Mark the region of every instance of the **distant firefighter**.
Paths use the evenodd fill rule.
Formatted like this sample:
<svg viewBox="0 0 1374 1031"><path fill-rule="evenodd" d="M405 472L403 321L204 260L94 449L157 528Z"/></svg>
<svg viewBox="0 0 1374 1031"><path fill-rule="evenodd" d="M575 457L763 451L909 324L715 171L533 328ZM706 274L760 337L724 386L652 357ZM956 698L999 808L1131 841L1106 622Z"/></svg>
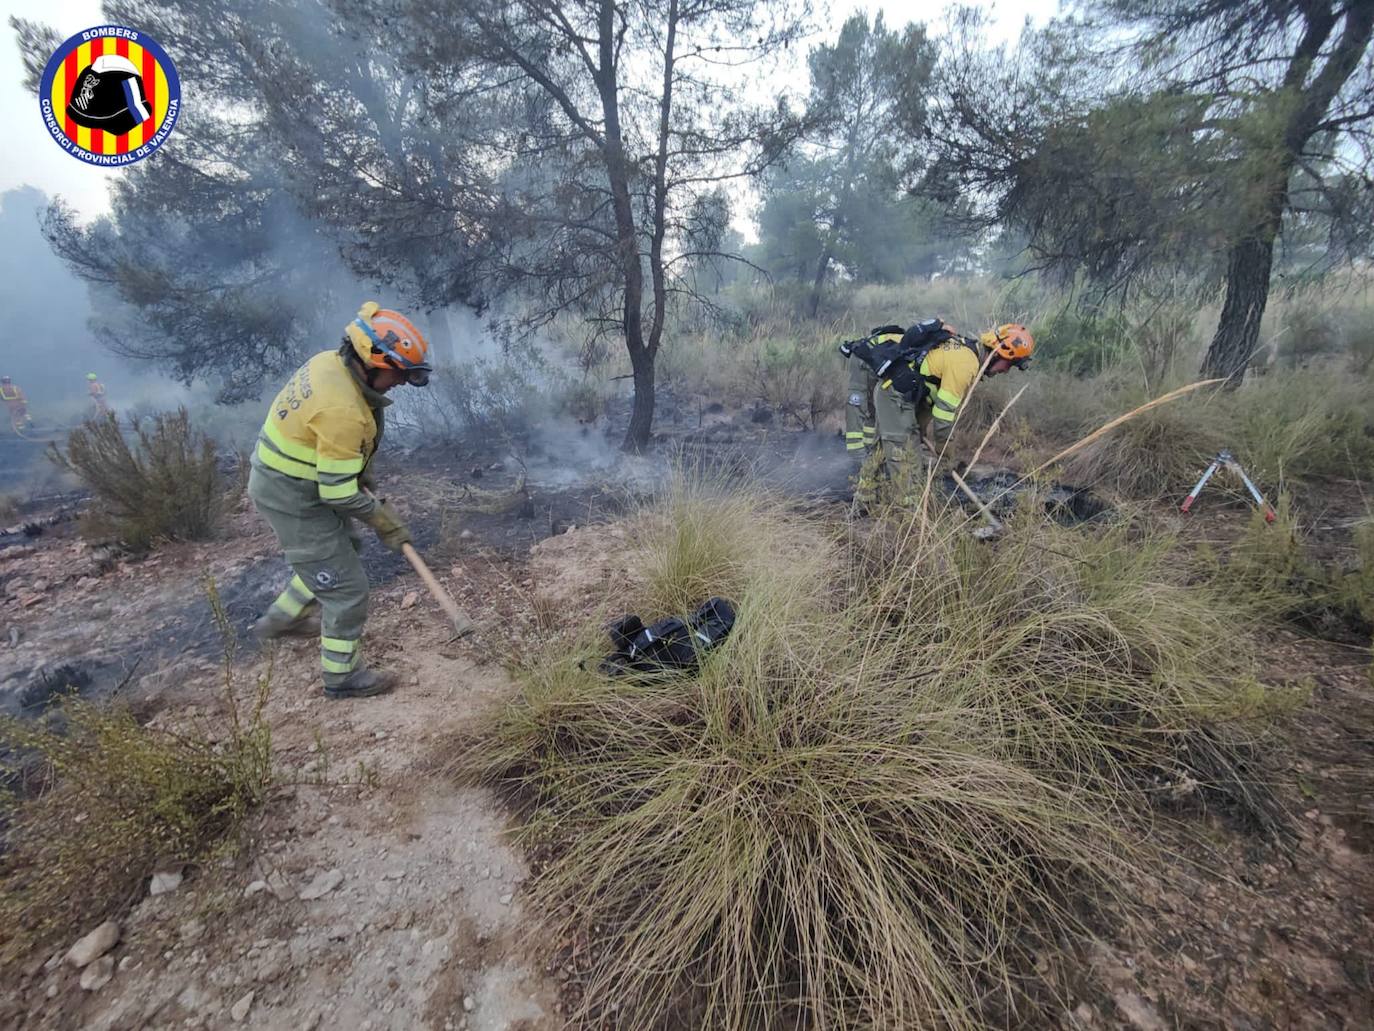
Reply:
<svg viewBox="0 0 1374 1031"><path fill-rule="evenodd" d="M106 391L104 386L99 380L96 373L90 372L86 377L89 382L89 392L95 414L103 414L108 413L110 409L106 400Z"/></svg>
<svg viewBox="0 0 1374 1031"><path fill-rule="evenodd" d="M0 380L0 399L4 404L8 414L13 432L19 435L33 424L29 415L27 399L21 388L14 384L9 376L2 376Z"/></svg>

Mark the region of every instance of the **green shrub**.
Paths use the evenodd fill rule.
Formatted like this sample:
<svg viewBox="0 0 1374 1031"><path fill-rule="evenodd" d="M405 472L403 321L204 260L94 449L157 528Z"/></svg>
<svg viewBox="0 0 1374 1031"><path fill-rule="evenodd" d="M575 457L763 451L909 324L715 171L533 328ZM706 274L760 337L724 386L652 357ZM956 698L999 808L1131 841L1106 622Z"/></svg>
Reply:
<svg viewBox="0 0 1374 1031"><path fill-rule="evenodd" d="M1182 367L1192 368L1199 349L1197 306L1183 299L1153 303L1143 308L1136 307L1127 313L1127 330L1131 347L1149 384L1158 386L1175 378Z"/></svg>
<svg viewBox="0 0 1374 1031"><path fill-rule="evenodd" d="M679 487L630 534L645 543L633 583L616 582L615 606L650 618L687 609L711 593L731 597L740 612L734 633L692 676L609 680L595 671L605 643L596 624L558 636L516 670L522 692L460 760L465 773L518 793L528 818L523 833L548 858L535 883L536 898L554 918L591 936L594 963L578 1017L630 1028L661 1026L669 1017L696 1027L981 1026L1015 1000L1040 948L1058 948L1077 932L1070 901L1112 887L1124 856L1107 820L1114 809L1141 804L1142 784L1162 771L1243 800L1252 787L1239 774L1252 728L1284 701L1262 688L1238 638L1248 623L1221 592L1188 580L1171 538L1148 526L1128 525L1095 537L1052 526L1024 511L1003 542L988 545L957 534L954 516L879 524L864 540L844 539L760 496Z"/></svg>
<svg viewBox="0 0 1374 1031"><path fill-rule="evenodd" d="M421 432L428 440L452 441L473 431L509 437L525 432L540 413L547 410L546 394L561 384L561 377L536 355L526 355L524 362L505 357L439 365L426 389L406 392L388 412L388 425ZM541 387L540 377L548 380Z"/></svg>
<svg viewBox="0 0 1374 1031"><path fill-rule="evenodd" d="M118 541L131 550L145 550L160 540L206 540L214 536L224 513L234 504L240 491L236 481L220 475L214 441L192 428L186 408L148 418L131 417L128 425L133 445L112 413L90 417L69 435L65 451L53 444L48 454L59 467L79 477L93 495L93 502L83 517L83 529L88 535Z"/></svg>
<svg viewBox="0 0 1374 1031"><path fill-rule="evenodd" d="M1056 312L1031 326L1037 344L1036 359L1076 375L1099 372L1121 361L1128 354L1132 337L1131 328L1125 316L1118 312L1092 312L1074 306Z"/></svg>
<svg viewBox="0 0 1374 1031"><path fill-rule="evenodd" d="M241 715L232 705L227 725L178 732L141 725L127 709L71 699L60 702L38 722L0 717L0 754L9 757L0 769L15 789L0 796L0 812L6 829L0 848L0 964L10 962L78 926L92 926L127 909L142 897L143 884L160 861L202 862L230 839L248 812L262 800L271 780L270 734L262 715L267 682L264 678L252 709Z"/></svg>
<svg viewBox="0 0 1374 1031"><path fill-rule="evenodd" d="M846 382L837 352L823 341L811 340L763 338L753 350L753 367L746 375L756 387L758 396L785 419L801 429L816 429L822 417L839 411L844 402Z"/></svg>

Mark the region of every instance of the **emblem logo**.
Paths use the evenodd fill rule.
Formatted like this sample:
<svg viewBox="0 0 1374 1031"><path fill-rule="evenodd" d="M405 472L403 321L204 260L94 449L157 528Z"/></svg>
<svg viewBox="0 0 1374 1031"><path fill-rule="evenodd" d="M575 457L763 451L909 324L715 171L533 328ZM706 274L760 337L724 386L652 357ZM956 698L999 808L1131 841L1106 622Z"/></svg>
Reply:
<svg viewBox="0 0 1374 1031"><path fill-rule="evenodd" d="M120 26L109 25L90 28L67 39L47 62L39 87L40 110L51 137L69 154L88 163L103 166L123 166L149 156L167 140L179 116L181 101L180 82L172 62L158 43L146 34Z"/></svg>

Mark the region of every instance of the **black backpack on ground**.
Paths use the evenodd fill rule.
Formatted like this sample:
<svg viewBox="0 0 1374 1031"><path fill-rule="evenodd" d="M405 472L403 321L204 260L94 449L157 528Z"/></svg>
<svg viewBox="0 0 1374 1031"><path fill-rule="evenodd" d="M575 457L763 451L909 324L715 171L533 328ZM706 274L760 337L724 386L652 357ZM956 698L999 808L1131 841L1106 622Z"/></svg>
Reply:
<svg viewBox="0 0 1374 1031"><path fill-rule="evenodd" d="M601 673L611 676L621 676L633 673L657 673L673 671L695 671L701 654L715 647L729 635L736 618L732 603L717 597L704 602L689 618L668 617L646 626L636 614L622 617L606 627L615 650L598 665Z"/></svg>

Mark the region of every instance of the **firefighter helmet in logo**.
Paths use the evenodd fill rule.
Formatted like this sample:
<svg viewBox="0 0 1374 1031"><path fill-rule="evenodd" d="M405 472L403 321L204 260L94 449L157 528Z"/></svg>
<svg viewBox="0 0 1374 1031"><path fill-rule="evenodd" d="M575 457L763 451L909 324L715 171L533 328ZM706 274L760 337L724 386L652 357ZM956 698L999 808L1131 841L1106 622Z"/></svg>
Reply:
<svg viewBox="0 0 1374 1031"><path fill-rule="evenodd" d="M125 134L151 117L142 75L129 59L118 55L102 54L78 74L72 87L66 113L76 124L118 134Z"/></svg>
<svg viewBox="0 0 1374 1031"><path fill-rule="evenodd" d="M120 26L109 25L90 28L66 40L49 58L39 86L40 109L50 135L65 151L90 164L119 167L148 156L166 142L180 111L180 83L174 67L164 50L146 34Z"/></svg>

